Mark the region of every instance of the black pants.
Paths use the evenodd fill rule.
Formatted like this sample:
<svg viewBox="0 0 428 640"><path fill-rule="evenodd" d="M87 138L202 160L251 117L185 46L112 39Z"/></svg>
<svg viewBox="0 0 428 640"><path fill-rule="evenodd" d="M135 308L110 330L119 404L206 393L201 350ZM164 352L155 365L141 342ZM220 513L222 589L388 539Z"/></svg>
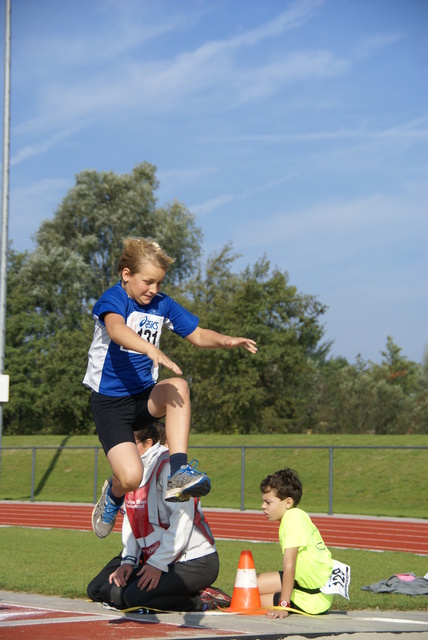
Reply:
<svg viewBox="0 0 428 640"><path fill-rule="evenodd" d="M126 587L118 587L114 585L111 589L111 600L119 609L137 607L167 611L203 611L203 603L198 594L217 580L219 569L219 560L217 552L205 556L184 562L179 562L169 565L168 572L162 572L160 580L157 587L151 591L141 590L138 586L137 568L130 578Z"/></svg>
<svg viewBox="0 0 428 640"><path fill-rule="evenodd" d="M87 588L87 594L90 599L96 602L104 602L112 606L111 597L111 586L109 582L109 577L121 564L122 555L120 554L110 560L110 561L101 571L89 584Z"/></svg>

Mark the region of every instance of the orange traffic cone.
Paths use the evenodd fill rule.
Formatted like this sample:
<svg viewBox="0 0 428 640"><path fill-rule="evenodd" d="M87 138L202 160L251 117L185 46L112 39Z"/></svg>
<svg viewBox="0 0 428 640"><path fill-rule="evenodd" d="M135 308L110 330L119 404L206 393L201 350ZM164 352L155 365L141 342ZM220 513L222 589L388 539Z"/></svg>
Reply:
<svg viewBox="0 0 428 640"><path fill-rule="evenodd" d="M222 610L237 613L244 613L250 615L258 615L265 614L266 610L261 608L261 604L260 593L257 584L257 577L252 554L249 550L241 551L232 597L231 604L229 608Z"/></svg>

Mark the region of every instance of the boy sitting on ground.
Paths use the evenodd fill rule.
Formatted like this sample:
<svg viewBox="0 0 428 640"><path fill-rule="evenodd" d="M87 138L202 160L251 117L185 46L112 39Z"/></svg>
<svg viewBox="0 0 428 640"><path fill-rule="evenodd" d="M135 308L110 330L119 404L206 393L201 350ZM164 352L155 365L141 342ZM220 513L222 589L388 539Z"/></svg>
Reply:
<svg viewBox="0 0 428 640"><path fill-rule="evenodd" d="M302 485L296 472L288 467L264 478L260 486L263 501L261 509L270 522L280 521L279 539L283 555L283 571L262 573L257 577L262 607L267 608L274 606L284 608L270 610L267 614L267 618L285 618L288 614L288 608L296 609L312 614L326 613L331 606L333 595L323 593L321 589L331 577L334 561L317 528L313 523L307 513L298 507L302 494Z"/></svg>

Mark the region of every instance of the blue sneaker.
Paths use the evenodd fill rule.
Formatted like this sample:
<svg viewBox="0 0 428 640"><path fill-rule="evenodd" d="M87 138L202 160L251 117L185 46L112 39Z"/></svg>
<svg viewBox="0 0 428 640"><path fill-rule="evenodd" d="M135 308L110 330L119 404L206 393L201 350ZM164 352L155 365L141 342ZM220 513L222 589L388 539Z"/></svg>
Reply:
<svg viewBox="0 0 428 640"><path fill-rule="evenodd" d="M166 501L175 502L187 501L192 497L200 497L209 493L211 486L209 477L204 473L196 470L197 464L197 460L192 460L190 464L182 465L176 473L168 478L167 487L165 498Z"/></svg>
<svg viewBox="0 0 428 640"><path fill-rule="evenodd" d="M101 496L94 508L92 514L92 527L96 535L100 538L106 538L111 532L115 523L117 515L122 507L112 502L107 493L108 490L111 483L111 478L106 480L103 486Z"/></svg>

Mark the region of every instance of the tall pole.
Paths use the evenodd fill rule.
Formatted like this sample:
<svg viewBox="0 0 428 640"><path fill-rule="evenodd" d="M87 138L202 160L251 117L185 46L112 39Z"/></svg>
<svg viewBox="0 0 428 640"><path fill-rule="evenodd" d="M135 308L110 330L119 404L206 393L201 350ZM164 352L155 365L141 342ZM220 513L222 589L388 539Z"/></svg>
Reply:
<svg viewBox="0 0 428 640"><path fill-rule="evenodd" d="M1 217L0 262L0 375L4 374L5 350L6 316L7 259L8 239L9 193L9 168L10 146L10 82L11 60L11 0L5 0L5 36L4 59L4 103L3 126L3 151L2 174ZM0 472L1 470L2 444L3 409L3 403L0 401Z"/></svg>

